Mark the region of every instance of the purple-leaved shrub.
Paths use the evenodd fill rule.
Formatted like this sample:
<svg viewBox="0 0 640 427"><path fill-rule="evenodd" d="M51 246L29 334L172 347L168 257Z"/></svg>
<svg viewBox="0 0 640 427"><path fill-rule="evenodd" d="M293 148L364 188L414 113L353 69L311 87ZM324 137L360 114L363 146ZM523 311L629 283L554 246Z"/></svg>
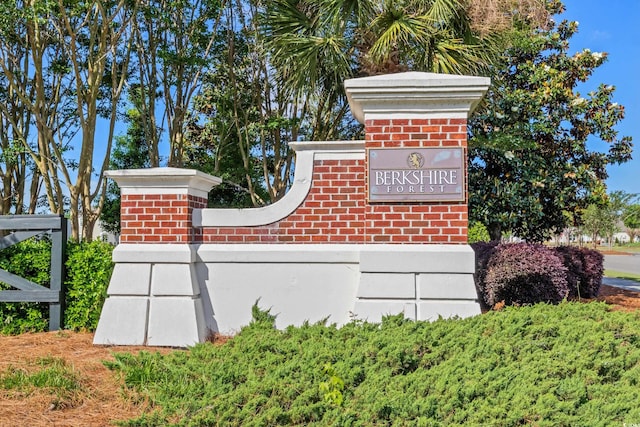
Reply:
<svg viewBox="0 0 640 427"><path fill-rule="evenodd" d="M585 297L580 286L584 276L584 259L582 251L578 247L570 246L561 246L554 249L559 256L560 256L567 270L567 283L569 290L568 299L575 299L579 297Z"/></svg>
<svg viewBox="0 0 640 427"><path fill-rule="evenodd" d="M471 244L471 246L475 253L476 264L474 277L475 279L476 289L479 296L479 301L483 310L491 308L486 303L484 284L488 263L494 253L496 248L499 244L499 242L492 241L490 242L478 242Z"/></svg>
<svg viewBox="0 0 640 427"><path fill-rule="evenodd" d="M580 288L581 296L587 298L593 298L597 296L601 285L604 272L604 256L599 252L595 250L586 248L579 248L582 253L583 265L583 276L580 282Z"/></svg>
<svg viewBox="0 0 640 427"><path fill-rule="evenodd" d="M561 258L555 251L544 246L536 244L520 243L516 244L504 244L498 245L488 262L484 274L483 297L489 306L493 306L497 303L503 301L506 305L523 304L532 304L540 302L558 303L569 296L569 287L567 281L567 268L563 263Z"/></svg>

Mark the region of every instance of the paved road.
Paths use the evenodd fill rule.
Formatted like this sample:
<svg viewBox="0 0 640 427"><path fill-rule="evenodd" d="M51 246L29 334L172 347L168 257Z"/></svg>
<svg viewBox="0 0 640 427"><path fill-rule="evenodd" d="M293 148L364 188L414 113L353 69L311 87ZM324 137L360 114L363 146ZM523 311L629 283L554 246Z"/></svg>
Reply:
<svg viewBox="0 0 640 427"><path fill-rule="evenodd" d="M605 255L604 265L605 269L608 269L616 271L636 274L640 274L640 254L635 254L633 255Z"/></svg>

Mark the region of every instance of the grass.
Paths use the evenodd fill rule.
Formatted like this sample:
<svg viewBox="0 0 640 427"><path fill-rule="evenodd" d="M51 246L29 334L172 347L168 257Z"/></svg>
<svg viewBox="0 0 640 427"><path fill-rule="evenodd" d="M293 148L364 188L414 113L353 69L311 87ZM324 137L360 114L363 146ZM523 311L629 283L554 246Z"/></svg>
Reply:
<svg viewBox="0 0 640 427"><path fill-rule="evenodd" d="M625 272L621 272L613 270L608 270L608 269L604 271L604 277L617 278L631 280L640 283L640 274L629 273Z"/></svg>
<svg viewBox="0 0 640 427"><path fill-rule="evenodd" d="M629 244L618 245L612 246L612 250L616 252L631 253L640 253L640 243L627 243ZM601 246L600 249L604 250L608 250L608 246Z"/></svg>
<svg viewBox="0 0 640 427"><path fill-rule="evenodd" d="M482 425L501 426L519 425L556 426L582 425L601 426L637 423L640 419L640 315L611 310L602 302L514 307L466 319L439 320L433 323L408 321L399 316L388 317L380 326L356 321L341 328L317 324L274 330L272 317L265 313L256 313L257 320L224 345L198 344L189 351L165 355L143 352L137 355L119 354L108 366L122 376L127 387L147 397L155 409L140 418L123 423L130 426L169 425L191 426L206 425L245 426L289 425L297 426L396 426Z"/></svg>
<svg viewBox="0 0 640 427"><path fill-rule="evenodd" d="M54 396L51 407L51 409L57 409L74 405L77 397L83 388L79 377L63 358L46 357L37 359L34 365L28 369L19 369L11 366L5 371L0 374L0 388L12 392L23 395L29 395L37 390L41 390L50 395Z"/></svg>

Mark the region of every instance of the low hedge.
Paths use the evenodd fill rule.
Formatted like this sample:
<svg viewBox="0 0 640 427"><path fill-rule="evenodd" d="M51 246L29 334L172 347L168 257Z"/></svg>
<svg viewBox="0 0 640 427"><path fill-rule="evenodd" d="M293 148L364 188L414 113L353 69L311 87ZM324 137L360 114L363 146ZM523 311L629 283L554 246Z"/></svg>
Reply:
<svg viewBox="0 0 640 427"><path fill-rule="evenodd" d="M199 344L189 350L165 354L142 352L136 355L120 352L108 366L122 375L129 393L132 389L151 405L149 411L136 419L119 423L128 426L397 426L619 426L640 421L638 400L640 377L640 318L637 314L612 311L603 303L582 304L567 302L557 306L544 304L522 307L508 307L501 311L464 319L439 320L431 323L407 321L398 316L387 318L379 325L354 322L341 327L312 325L276 330L267 316L247 327L224 345Z"/></svg>
<svg viewBox="0 0 640 427"><path fill-rule="evenodd" d="M602 254L596 250L585 248L569 246L561 246L556 248L556 252L563 257L564 264L569 269L567 279L570 289L569 298L593 298L597 296L601 285L604 269L603 264L604 258Z"/></svg>
<svg viewBox="0 0 640 427"><path fill-rule="evenodd" d="M68 243L67 250L66 275L65 281L66 291L66 306L64 324L67 329L92 331L96 328L113 267L111 256L113 246L103 242L95 241L88 243ZM51 243L47 238L26 240L0 252L0 268L25 278L45 287L49 285L50 257ZM49 305L44 303L0 303L0 334L17 334L27 332L40 332L48 329ZM9 289L7 285L0 283L0 289Z"/></svg>
<svg viewBox="0 0 640 427"><path fill-rule="evenodd" d="M499 244L491 242L473 244L472 246L476 254L476 284L480 298L487 308L503 301L506 305L521 304L531 304L540 302L557 303L565 299L593 298L597 296L602 282L604 256L593 249L564 246L551 249L542 245L522 243L514 244Z"/></svg>

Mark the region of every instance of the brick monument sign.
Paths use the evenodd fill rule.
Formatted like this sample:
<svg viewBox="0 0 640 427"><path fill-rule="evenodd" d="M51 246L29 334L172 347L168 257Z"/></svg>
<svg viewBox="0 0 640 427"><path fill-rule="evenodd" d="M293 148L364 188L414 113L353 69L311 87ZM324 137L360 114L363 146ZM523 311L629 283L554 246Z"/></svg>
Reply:
<svg viewBox="0 0 640 427"><path fill-rule="evenodd" d="M365 141L322 141L289 143L296 152L295 179L290 191L279 201L266 207L243 209L206 209L206 193L221 180L198 171L169 168L111 171L107 174L119 184L122 192L122 243L113 251L116 264L94 342L98 344L141 344L165 346L185 346L204 340L211 331L231 335L250 321L251 307L256 301L276 315L277 327L328 318L331 323L343 324L354 318L378 322L383 315L400 313L417 320L473 315L480 312L473 280L475 254L467 243L468 214L467 175L467 117L489 87L488 78L412 72L347 80L345 86L353 115L365 126Z"/></svg>

